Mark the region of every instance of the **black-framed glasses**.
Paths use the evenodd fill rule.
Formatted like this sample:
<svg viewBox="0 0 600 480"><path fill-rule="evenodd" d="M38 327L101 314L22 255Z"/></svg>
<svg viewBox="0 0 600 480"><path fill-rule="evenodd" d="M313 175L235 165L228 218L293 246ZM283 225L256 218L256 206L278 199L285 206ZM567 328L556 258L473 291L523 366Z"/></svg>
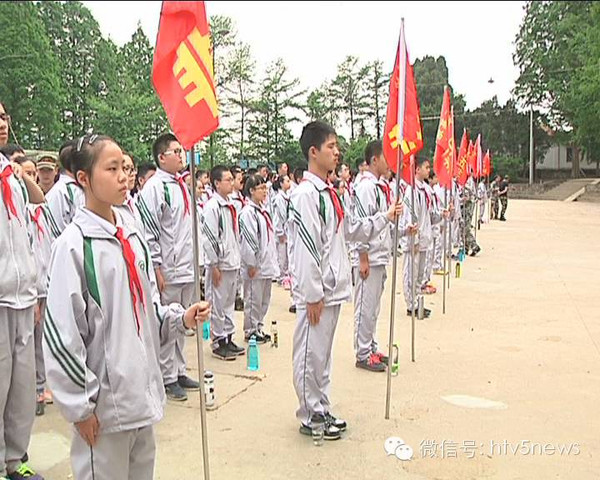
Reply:
<svg viewBox="0 0 600 480"><path fill-rule="evenodd" d="M131 166L125 166L127 167L123 167L123 169L126 174L137 173L137 169L135 167Z"/></svg>
<svg viewBox="0 0 600 480"><path fill-rule="evenodd" d="M181 148L175 148L177 149L169 150L166 151L162 154L167 155L174 154L178 156L182 156L180 155L185 151Z"/></svg>
<svg viewBox="0 0 600 480"><path fill-rule="evenodd" d="M10 124L11 122L11 117L9 114L5 113L0 113L0 120L5 121L5 122Z"/></svg>

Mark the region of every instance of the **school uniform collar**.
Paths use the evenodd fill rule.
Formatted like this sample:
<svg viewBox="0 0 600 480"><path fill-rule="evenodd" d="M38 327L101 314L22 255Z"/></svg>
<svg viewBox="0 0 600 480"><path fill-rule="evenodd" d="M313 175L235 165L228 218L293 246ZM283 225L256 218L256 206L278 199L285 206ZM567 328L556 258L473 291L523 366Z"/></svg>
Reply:
<svg viewBox="0 0 600 480"><path fill-rule="evenodd" d="M215 193L212 198L215 198L217 202L220 206L227 207L230 205L232 205L231 201L228 199L223 198L220 194L216 193Z"/></svg>
<svg viewBox="0 0 600 480"><path fill-rule="evenodd" d="M264 207L260 205L253 201L254 200L249 199L247 203L247 205L248 205L257 209L261 211L265 210L264 209Z"/></svg>
<svg viewBox="0 0 600 480"><path fill-rule="evenodd" d="M373 173L368 170L361 175L360 181L369 180L375 183L377 183L380 181Z"/></svg>
<svg viewBox="0 0 600 480"><path fill-rule="evenodd" d="M81 188L74 178L70 176L65 173L61 173L59 177L59 181L61 181L61 180L66 184L73 184Z"/></svg>
<svg viewBox="0 0 600 480"><path fill-rule="evenodd" d="M10 161L1 153L0 154L0 172L4 170L6 167L10 165Z"/></svg>
<svg viewBox="0 0 600 480"><path fill-rule="evenodd" d="M309 171L305 171L303 177L303 181L308 181L312 183L319 191L322 191L327 189L331 187L324 181L319 177L315 175Z"/></svg>
<svg viewBox="0 0 600 480"><path fill-rule="evenodd" d="M179 174L173 175L160 168L158 168L155 175L164 182L170 182L179 183L179 178L183 177Z"/></svg>
<svg viewBox="0 0 600 480"><path fill-rule="evenodd" d="M112 209L115 219L116 225L114 225L85 207L79 207L76 211L73 221L79 228L84 237L100 239L116 239L117 226L123 228L124 236L127 238L133 234L134 230L116 208Z"/></svg>

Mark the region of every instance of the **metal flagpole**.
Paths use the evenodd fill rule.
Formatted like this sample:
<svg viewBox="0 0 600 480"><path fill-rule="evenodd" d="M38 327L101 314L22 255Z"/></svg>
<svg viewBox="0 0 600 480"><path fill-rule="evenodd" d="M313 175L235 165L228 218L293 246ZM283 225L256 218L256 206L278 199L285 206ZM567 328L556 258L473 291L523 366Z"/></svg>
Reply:
<svg viewBox="0 0 600 480"><path fill-rule="evenodd" d="M445 221L446 225L443 236L443 269L443 314L447 313L446 312L446 277L445 279L447 273L446 269L447 257L447 250L446 233L448 229L448 217L443 221ZM445 198L444 203L446 209L448 209L448 190L445 186L444 193Z"/></svg>
<svg viewBox="0 0 600 480"><path fill-rule="evenodd" d="M406 47L404 35L404 18L402 18L398 45L399 53L399 78L401 73L404 77L398 79L399 86L398 97L397 122L398 131L397 140L398 149L396 167L396 202L399 198L400 182L402 175L403 155L401 148L404 132L404 120L406 85ZM393 361L394 327L397 267L398 231L399 220L396 216L395 225L393 256L392 281L389 336L388 355L387 381L386 394L385 419L389 419L390 415L391 389L391 372Z"/></svg>
<svg viewBox="0 0 600 480"><path fill-rule="evenodd" d="M448 262L448 291L450 288L450 278L452 275L452 259L451 259L453 247L452 240L452 222L450 219L449 223L448 234L448 244L449 246L447 254L448 254L447 260ZM453 206L454 203L453 190L453 179L451 182L450 198L450 202Z"/></svg>
<svg viewBox="0 0 600 480"><path fill-rule="evenodd" d="M411 286L412 294L411 298L412 302L411 309L411 358L412 362L415 362L415 308L416 293L415 278L415 234L411 234L411 248L410 252L411 260ZM417 223L415 204L415 197L414 192L416 184L415 179L415 173L414 156L411 156L411 181L412 179L411 191L412 221L413 225Z"/></svg>
<svg viewBox="0 0 600 480"><path fill-rule="evenodd" d="M196 334L199 379L200 387L199 397L200 401L200 412L202 436L203 465L204 477L205 480L210 480L209 454L207 432L206 405L204 382L204 367L202 329L197 329ZM201 297L200 286L200 277L198 233L198 221L196 191L195 160L192 153L192 158L190 164L191 186L192 202L194 214L192 218L193 238L194 278L195 300L199 301Z"/></svg>
<svg viewBox="0 0 600 480"><path fill-rule="evenodd" d="M394 331L395 311L396 293L397 271L397 255L399 236L399 219L397 216L395 220L394 244L393 253L392 276L389 335L388 356L387 381L385 415L385 419L389 419L391 394L391 384L394 348ZM398 201L400 194L400 184L402 159L401 148L399 144L398 148L396 184L396 193L395 200Z"/></svg>

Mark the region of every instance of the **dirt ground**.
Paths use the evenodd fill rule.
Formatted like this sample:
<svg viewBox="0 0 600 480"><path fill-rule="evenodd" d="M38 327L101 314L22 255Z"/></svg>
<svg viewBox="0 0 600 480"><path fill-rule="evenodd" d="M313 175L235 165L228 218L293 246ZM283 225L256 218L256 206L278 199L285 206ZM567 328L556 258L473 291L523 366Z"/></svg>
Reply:
<svg viewBox="0 0 600 480"><path fill-rule="evenodd" d="M598 479L600 468L600 364L600 252L600 204L510 200L506 223L492 222L477 233L483 253L464 262L461 279L451 278L446 315L442 314L441 276L434 279L439 293L426 298L426 306L433 309L432 318L416 323L416 363L410 362L410 325L402 295L397 295L396 340L400 345L400 374L393 378L391 419L384 420L386 376L354 368L352 305L344 306L336 334L332 394L335 414L346 419L350 425L342 440L316 448L308 437L300 436L294 414L297 403L292 384L291 349L294 316L288 313L289 297L281 288L275 286L270 314L279 320L280 348L261 347L261 370L253 374L245 369L245 359L225 363L206 355L207 368L216 373L217 410L207 412L212 479L352 479L377 478L436 479ZM184 404L168 404L164 420L156 427L158 449L156 479L203 478L198 394L192 394ZM31 464L51 480L72 478L68 459L71 429L61 418L56 406L48 406L46 415L36 420L30 451ZM396 435L413 448L413 459L407 462L385 454L384 440ZM388 344L390 278L379 322L378 337L382 348ZM195 337L186 342L191 375L197 378ZM241 326L241 314L237 314L237 326Z"/></svg>

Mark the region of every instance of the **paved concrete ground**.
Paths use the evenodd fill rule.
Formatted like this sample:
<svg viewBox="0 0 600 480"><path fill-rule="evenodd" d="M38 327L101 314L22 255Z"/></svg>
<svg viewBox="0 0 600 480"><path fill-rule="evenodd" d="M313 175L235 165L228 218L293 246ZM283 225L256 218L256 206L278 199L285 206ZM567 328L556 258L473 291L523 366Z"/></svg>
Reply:
<svg viewBox="0 0 600 480"><path fill-rule="evenodd" d="M333 381L334 413L348 420L350 428L343 439L318 448L298 432L294 415L296 400L291 381L291 336L295 317L287 312L289 301L284 291L276 287L270 314L279 318L281 342L279 350L261 346L261 372L250 375L243 361L224 363L207 356L208 368L215 371L218 409L208 413L212 479L341 479L387 478L426 479L598 479L600 446L600 297L597 292L600 278L600 204L510 200L506 223L492 222L477 234L483 250L480 257L465 261L462 278L451 280L446 316L441 313L442 291L426 300L434 312L430 319L416 323L416 363L410 363L410 319L402 314L406 306L399 294L396 338L401 347L400 375L393 379L391 420L384 420L386 376L355 369L352 348L352 309L349 304L343 309L336 336ZM201 440L197 397L191 396L186 404L168 404L165 417L156 429L159 448L156 470L156 479L202 478ZM51 480L70 478L68 456L70 428L62 421L55 406L48 407L46 415L36 421L31 450L32 462ZM384 453L384 440L397 435L414 449L414 458L406 463ZM379 339L384 347L387 343L390 280L380 320ZM194 339L186 345L190 366L196 361ZM560 454L557 449L571 446L571 454Z"/></svg>

